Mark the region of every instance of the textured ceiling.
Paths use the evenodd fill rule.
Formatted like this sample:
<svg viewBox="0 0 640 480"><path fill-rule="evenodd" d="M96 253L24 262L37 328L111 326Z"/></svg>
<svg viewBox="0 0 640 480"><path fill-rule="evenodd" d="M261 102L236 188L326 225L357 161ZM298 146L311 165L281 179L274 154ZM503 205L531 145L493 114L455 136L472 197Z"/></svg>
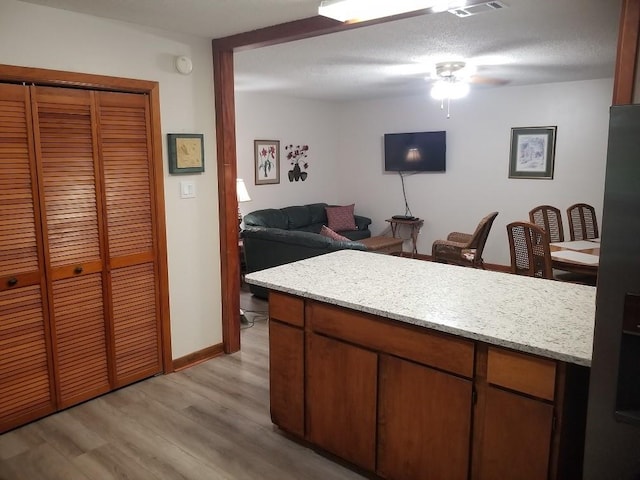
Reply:
<svg viewBox="0 0 640 480"><path fill-rule="evenodd" d="M154 27L170 31L185 33L208 38L217 38L316 15L319 0L21 0L29 3L41 5Z"/></svg>
<svg viewBox="0 0 640 480"><path fill-rule="evenodd" d="M612 77L616 53L617 31L621 0L503 0L507 8L461 19L447 12L416 17L274 46L240 52L235 55L236 88L241 91L265 91L302 97L336 100L359 99L424 91L429 68L437 61L460 58L478 64L478 75L489 83L472 88L497 88L501 85L520 85ZM211 38L217 38L315 15L320 0L29 0L29 2Z"/></svg>

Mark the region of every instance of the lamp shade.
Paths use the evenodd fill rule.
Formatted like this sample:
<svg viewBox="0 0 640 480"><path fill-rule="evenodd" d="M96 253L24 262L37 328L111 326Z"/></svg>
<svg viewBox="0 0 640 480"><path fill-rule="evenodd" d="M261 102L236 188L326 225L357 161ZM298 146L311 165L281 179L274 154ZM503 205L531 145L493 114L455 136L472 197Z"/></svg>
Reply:
<svg viewBox="0 0 640 480"><path fill-rule="evenodd" d="M422 159L421 153L419 148L415 147L412 147L407 150L406 155L406 161L409 162L418 162Z"/></svg>
<svg viewBox="0 0 640 480"><path fill-rule="evenodd" d="M243 179L238 178L236 182L237 200L239 203L244 202L251 201L251 199L247 190L245 183Z"/></svg>

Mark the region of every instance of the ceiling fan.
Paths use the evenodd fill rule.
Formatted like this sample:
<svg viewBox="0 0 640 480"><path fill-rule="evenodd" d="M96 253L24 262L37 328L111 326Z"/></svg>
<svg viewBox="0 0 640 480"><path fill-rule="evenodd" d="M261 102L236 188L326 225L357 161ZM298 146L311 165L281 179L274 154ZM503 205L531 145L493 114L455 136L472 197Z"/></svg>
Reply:
<svg viewBox="0 0 640 480"><path fill-rule="evenodd" d="M457 60L455 61L446 61L436 63L432 72L427 78L428 81L435 80L431 88L431 96L435 99L441 101L441 108L444 109L445 100L447 105L447 118L450 118L450 101L465 97L469 92L471 83L478 84L501 85L506 83L506 81L492 78L479 76L475 74L477 67L464 61Z"/></svg>

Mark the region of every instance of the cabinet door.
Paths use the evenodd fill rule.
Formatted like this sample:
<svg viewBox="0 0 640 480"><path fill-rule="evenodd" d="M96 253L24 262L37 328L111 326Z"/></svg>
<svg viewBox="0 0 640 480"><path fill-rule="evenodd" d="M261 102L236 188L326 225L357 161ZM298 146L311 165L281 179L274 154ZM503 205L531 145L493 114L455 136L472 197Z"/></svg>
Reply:
<svg viewBox="0 0 640 480"><path fill-rule="evenodd" d="M108 286L113 329L114 357L114 387L119 387L161 372L161 350L157 253L153 232L156 220L155 203L152 187L155 173L152 169L150 125L147 96L143 95L108 92L100 92L96 94L98 109L98 141L102 171L107 238L108 266L110 272Z"/></svg>
<svg viewBox="0 0 640 480"><path fill-rule="evenodd" d="M101 211L96 148L94 93L87 91L33 86L32 98L36 152L38 167L46 261L51 288L49 290L52 307L52 328L59 407L64 408L110 390L106 317L104 309L104 288L103 229L100 221Z"/></svg>
<svg viewBox="0 0 640 480"><path fill-rule="evenodd" d="M516 478L520 480L543 480L548 478L553 418L553 405L489 386L486 390L486 402L482 433L483 442L478 465L478 479L485 480Z"/></svg>
<svg viewBox="0 0 640 480"><path fill-rule="evenodd" d="M28 87L0 84L0 432L54 411L55 405L46 301L37 185L36 180L31 116Z"/></svg>
<svg viewBox="0 0 640 480"><path fill-rule="evenodd" d="M272 422L284 430L304 438L304 334L302 329L294 327L278 322L271 318L269 324L269 360L270 382L270 410Z"/></svg>
<svg viewBox="0 0 640 480"><path fill-rule="evenodd" d="M468 477L472 398L472 382L467 380L388 355L380 355L378 434L378 474L384 478L414 480L462 480Z"/></svg>
<svg viewBox="0 0 640 480"><path fill-rule="evenodd" d="M307 337L307 352L306 365L307 379L306 390L307 440L371 472L375 469L377 366L377 354L336 340L309 333Z"/></svg>

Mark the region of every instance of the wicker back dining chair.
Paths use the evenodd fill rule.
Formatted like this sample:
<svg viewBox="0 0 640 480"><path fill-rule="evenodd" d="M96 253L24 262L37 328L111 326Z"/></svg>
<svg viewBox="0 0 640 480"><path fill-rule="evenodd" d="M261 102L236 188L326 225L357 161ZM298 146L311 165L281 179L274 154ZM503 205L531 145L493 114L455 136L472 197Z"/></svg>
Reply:
<svg viewBox="0 0 640 480"><path fill-rule="evenodd" d="M486 216L480 221L473 234L469 234L457 232L453 232L448 235L446 240L436 240L432 246L432 260L437 262L446 263L477 268L484 268L482 254L493 223L499 212L492 212Z"/></svg>
<svg viewBox="0 0 640 480"><path fill-rule="evenodd" d="M541 278L550 279L554 278L553 273L549 243L549 238L546 230L532 223L526 222L514 222L507 225L507 229L511 260L511 271L516 274Z"/></svg>
<svg viewBox="0 0 640 480"><path fill-rule="evenodd" d="M579 203L568 207L567 212L569 223L570 236L572 241L577 240L587 240L594 239L599 237L598 227L594 207L584 203Z"/></svg>
<svg viewBox="0 0 640 480"><path fill-rule="evenodd" d="M548 205L543 205L533 208L529 213L529 217L531 222L544 229L548 233L550 242L563 242L564 240L563 224L562 219L561 212L558 208Z"/></svg>

